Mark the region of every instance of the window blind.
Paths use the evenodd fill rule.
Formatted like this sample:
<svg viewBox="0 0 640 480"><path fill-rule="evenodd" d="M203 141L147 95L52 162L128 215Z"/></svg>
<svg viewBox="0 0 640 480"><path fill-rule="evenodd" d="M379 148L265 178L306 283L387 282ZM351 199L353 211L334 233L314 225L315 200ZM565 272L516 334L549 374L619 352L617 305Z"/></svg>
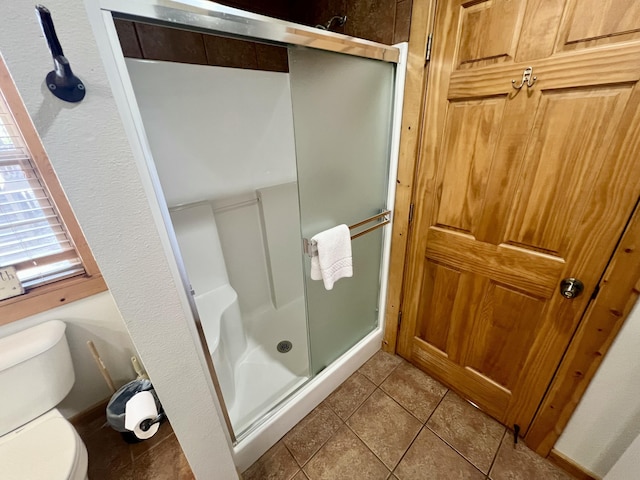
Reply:
<svg viewBox="0 0 640 480"><path fill-rule="evenodd" d="M62 221L31 158L26 143L4 98L0 94L0 267L16 266L18 277L26 289L84 273L84 268Z"/></svg>

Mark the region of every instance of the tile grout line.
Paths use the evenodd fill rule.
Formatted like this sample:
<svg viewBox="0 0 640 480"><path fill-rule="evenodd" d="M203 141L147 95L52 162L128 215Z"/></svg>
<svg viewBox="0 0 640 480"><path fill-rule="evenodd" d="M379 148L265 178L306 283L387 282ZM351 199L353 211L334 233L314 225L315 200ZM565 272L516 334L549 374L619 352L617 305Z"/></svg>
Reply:
<svg viewBox="0 0 640 480"><path fill-rule="evenodd" d="M453 445L443 438L436 432L432 428L425 424L425 428L426 428L432 433L441 441L450 448L461 458L473 468L487 478L488 474L489 473L485 473L457 449ZM490 471L490 467L489 469L488 471Z"/></svg>
<svg viewBox="0 0 640 480"><path fill-rule="evenodd" d="M426 425L428 421L424 423L430 431L451 448L466 461L471 465L477 470L488 478L489 474L497 456L497 454L502 444L503 439L505 434L508 429L504 425L500 424L505 430L502 435L498 447L495 452L491 463L488 469L487 473L482 472L476 465L449 442L445 439L437 432L430 427ZM457 395L456 393L449 388L441 400L441 403L447 393L451 392ZM430 419L434 412L435 414L435 409L430 416ZM477 409L481 411L483 410Z"/></svg>
<svg viewBox="0 0 640 480"><path fill-rule="evenodd" d="M448 389L447 390L436 407L432 412L427 420L423 426L431 432L439 439L448 446L465 461L472 466L475 470L479 471L482 475L489 476L483 472L472 462L468 459L459 451L439 434L430 427L427 424L440 405L443 401L447 394L453 390ZM493 463L493 460L492 463L488 470L489 473ZM497 455L497 449L496 452Z"/></svg>
<svg viewBox="0 0 640 480"><path fill-rule="evenodd" d="M442 401L449 390L449 388L442 396L428 417L424 422L414 415L402 405L396 401L396 399L380 388L382 386L382 382L378 388L378 389L404 410L406 412L421 423L421 427L420 428L411 441L400 457L398 461L392 469L390 469L392 476L398 466L418 437L423 429L427 427L427 423ZM347 426L365 445L382 463L386 466L382 460L374 451L370 449L366 442L347 424Z"/></svg>
<svg viewBox="0 0 640 480"><path fill-rule="evenodd" d="M427 426L428 421L429 421L435 412L443 401L447 394L448 392L449 394L450 390L448 387L447 389L443 395L442 396L440 400L437 404L436 406L426 420L425 419L424 426Z"/></svg>
<svg viewBox="0 0 640 480"><path fill-rule="evenodd" d="M341 425L328 437L326 441L322 442L316 451L310 456L308 460L301 465L291 451L284 441L284 437L300 423L297 424L283 436L280 440L292 457L302 472L303 467L307 465L320 451L336 434L346 423L328 404L326 404L327 408L338 418L341 423ZM315 411L320 405L325 404L326 398L314 409Z"/></svg>
<svg viewBox="0 0 640 480"><path fill-rule="evenodd" d="M424 423L417 433L401 456L397 463L391 471L391 475L395 475L394 473L397 469L406 455L413 445L420 434L426 426L425 427Z"/></svg>
<svg viewBox="0 0 640 480"><path fill-rule="evenodd" d="M449 390L449 388L442 396L432 411L424 422L423 422L421 427L400 458L398 462L395 466L391 471L392 475L394 473L420 434L425 428L428 428L426 424L443 400ZM420 421L420 419L417 420Z"/></svg>
<svg viewBox="0 0 640 480"><path fill-rule="evenodd" d="M369 446L364 439L361 438L351 427L347 422L366 402L374 393L378 390L393 401L414 418L419 421L416 417L406 410L403 406L399 404L389 395L383 390L380 387L401 364L405 361L403 360L392 368L386 376L381 380L379 386L370 378L358 369L355 373L360 373L365 378L372 383L375 387L371 392L345 420L343 420L343 424L355 435L358 440L360 440L367 450L374 455L389 472L388 479L393 473L393 471L404 455L409 447L405 451L398 462L393 468L389 468L384 462ZM413 439L410 445L414 442L422 428L421 428ZM336 411L333 412L340 418ZM329 438L331 438L337 433L336 432ZM328 406L333 411L329 404Z"/></svg>
<svg viewBox="0 0 640 480"><path fill-rule="evenodd" d="M347 420L349 420L360 408L373 394L379 387L374 384L369 378L362 374L361 375L373 384L375 388L371 391L361 403L343 420L338 413L327 403L327 406L339 417L342 422L346 424ZM324 404L329 397L322 401ZM332 394L337 390L336 388ZM358 374L358 371L354 372Z"/></svg>
<svg viewBox="0 0 640 480"><path fill-rule="evenodd" d="M436 405L434 409L428 417L424 422L414 414L405 407L398 401L389 393L382 389L382 383L379 388L381 392L385 394L414 418L417 420L424 426L431 416L435 410L440 404L442 400L446 394L446 391Z"/></svg>
<svg viewBox="0 0 640 480"><path fill-rule="evenodd" d="M371 379L365 374L360 371L365 364L369 362L372 358L383 350L380 349L356 371L360 373L377 387L379 387L403 362L407 362L403 358L398 355L394 354L388 354L395 358L400 359L400 362L392 368L386 376L381 380L379 385L375 383L374 379Z"/></svg>
<svg viewBox="0 0 640 480"><path fill-rule="evenodd" d="M319 447L304 464L300 464L289 447L285 443L284 439L288 433L300 423L299 422L275 443L281 442L284 447L294 460L299 469L294 475L295 476L300 470L306 475L303 469L306 465L310 463L313 459L322 449L337 433L345 425L363 444L383 465L392 474L393 469L389 469L385 463L372 451L366 443L347 423L347 422L377 390L379 390L406 411L414 418L420 422L415 416L406 410L403 406L399 404L389 395L383 390L380 387L386 380L405 360L401 358L401 362L394 366L385 377L381 380L380 385L378 385L366 375L360 371L361 367L352 374L353 375L357 373L361 375L375 387L357 407L349 415L346 419L342 419L338 413L327 403L327 399L341 387L351 376L349 377L327 396L314 410L318 408L319 406L324 404L340 421L342 425L332 433L326 441L322 443ZM413 443L422 429L422 427L412 441L410 445ZM408 447L403 454L401 458L405 455L409 447ZM398 357L395 354L394 357Z"/></svg>
<svg viewBox="0 0 640 480"><path fill-rule="evenodd" d="M358 439L362 440L349 426L346 422L373 394L379 387L375 382L359 370L362 366L353 373L358 373L374 385L375 388L366 397L354 410L346 419L342 419L338 413L327 403L327 399L341 387L351 376L349 377L327 396L318 406L325 404L329 409L340 420L342 424L336 431L332 433L326 441L322 443L309 459L302 465L298 461L284 441L284 437L296 426L300 423L300 422L290 429L280 440L287 450L301 470L306 466L335 435L343 426L347 426L347 428L355 434ZM381 385L401 363L398 363L380 383ZM367 448L369 448L364 441L363 442ZM378 458L377 455L373 454Z"/></svg>
<svg viewBox="0 0 640 480"><path fill-rule="evenodd" d="M499 452L502 447L502 443L503 443L505 437L509 431L509 429L505 427L505 432L504 432L499 445L496 451L488 471L486 479L490 479L490 474L495 463Z"/></svg>
<svg viewBox="0 0 640 480"><path fill-rule="evenodd" d="M393 469L389 469L389 468L384 462L369 446L365 441L365 440L360 437L349 425L345 423L347 427L365 447L371 454L373 454L376 459L388 470L391 475Z"/></svg>

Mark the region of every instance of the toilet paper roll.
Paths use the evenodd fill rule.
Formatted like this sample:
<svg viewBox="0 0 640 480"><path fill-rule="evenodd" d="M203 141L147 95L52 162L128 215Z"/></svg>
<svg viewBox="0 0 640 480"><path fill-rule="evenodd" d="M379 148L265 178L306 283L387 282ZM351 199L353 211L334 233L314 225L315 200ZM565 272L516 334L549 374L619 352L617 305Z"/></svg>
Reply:
<svg viewBox="0 0 640 480"><path fill-rule="evenodd" d="M153 420L157 417L158 413L154 397L149 391L144 391L136 394L127 401L125 405L125 428L133 432L138 439L147 439L153 436L159 430L159 423L155 423L145 432L141 426L142 422L146 420Z"/></svg>

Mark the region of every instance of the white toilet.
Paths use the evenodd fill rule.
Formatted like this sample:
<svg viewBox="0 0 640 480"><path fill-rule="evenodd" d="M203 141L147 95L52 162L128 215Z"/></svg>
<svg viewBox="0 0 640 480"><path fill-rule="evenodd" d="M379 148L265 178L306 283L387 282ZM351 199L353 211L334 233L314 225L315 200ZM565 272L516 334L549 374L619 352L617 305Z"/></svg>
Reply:
<svg viewBox="0 0 640 480"><path fill-rule="evenodd" d="M75 377L65 333L66 324L55 319L0 339L0 477L4 480L87 480L88 457L86 447L72 425L54 408L69 392L74 382Z"/></svg>

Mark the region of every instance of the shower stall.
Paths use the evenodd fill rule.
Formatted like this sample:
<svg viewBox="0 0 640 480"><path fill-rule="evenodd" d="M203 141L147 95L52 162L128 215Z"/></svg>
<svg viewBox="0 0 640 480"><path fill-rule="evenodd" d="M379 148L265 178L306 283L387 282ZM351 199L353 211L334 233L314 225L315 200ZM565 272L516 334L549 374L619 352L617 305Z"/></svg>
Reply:
<svg viewBox="0 0 640 480"><path fill-rule="evenodd" d="M207 2L152 1L128 2L105 0L100 4L130 111L134 118L157 201L164 212L164 222L205 354L241 467L254 460L273 436L299 419L378 348L381 340L399 132L405 46L390 47L259 16ZM268 71L123 58L113 26L114 17L287 48L288 71ZM317 254L311 237L340 223L350 226L354 277L339 280L331 291L310 277L311 256Z"/></svg>

